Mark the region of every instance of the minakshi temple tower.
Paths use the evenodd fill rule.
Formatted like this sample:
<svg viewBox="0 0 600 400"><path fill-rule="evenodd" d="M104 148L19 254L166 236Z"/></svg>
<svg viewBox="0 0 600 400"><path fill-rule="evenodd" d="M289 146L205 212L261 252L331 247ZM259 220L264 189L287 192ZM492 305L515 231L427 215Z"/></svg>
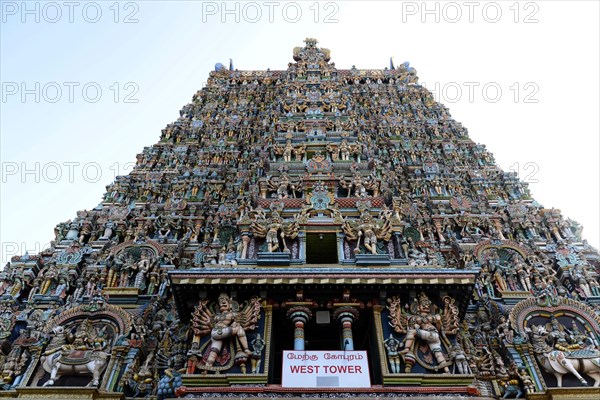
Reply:
<svg viewBox="0 0 600 400"><path fill-rule="evenodd" d="M39 254L14 257L0 275L0 398L40 399L211 398L308 398L393 397L467 399L600 399L600 257L581 236L582 226L562 216L558 209L541 207L514 173L501 171L485 147L470 140L466 130L421 84L409 63L379 70L337 69L327 49L319 48L315 39L306 39L304 47L296 47L286 70L240 71L218 65L206 84L181 111L176 121L166 126L157 143L143 149L132 172L109 185L100 205L56 226L53 245Z"/></svg>

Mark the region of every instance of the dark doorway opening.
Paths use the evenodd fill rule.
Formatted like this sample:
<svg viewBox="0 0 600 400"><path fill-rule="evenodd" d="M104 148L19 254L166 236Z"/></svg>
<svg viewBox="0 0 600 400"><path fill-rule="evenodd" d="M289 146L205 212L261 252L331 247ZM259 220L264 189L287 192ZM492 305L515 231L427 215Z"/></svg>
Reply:
<svg viewBox="0 0 600 400"><path fill-rule="evenodd" d="M306 260L307 264L334 264L338 262L337 247L336 233L308 233L306 239Z"/></svg>
<svg viewBox="0 0 600 400"><path fill-rule="evenodd" d="M319 324L313 319L305 326L306 346L306 350L318 350L322 351L327 350L340 350L341 330L338 322L333 320L333 316L331 316L330 322L326 324Z"/></svg>

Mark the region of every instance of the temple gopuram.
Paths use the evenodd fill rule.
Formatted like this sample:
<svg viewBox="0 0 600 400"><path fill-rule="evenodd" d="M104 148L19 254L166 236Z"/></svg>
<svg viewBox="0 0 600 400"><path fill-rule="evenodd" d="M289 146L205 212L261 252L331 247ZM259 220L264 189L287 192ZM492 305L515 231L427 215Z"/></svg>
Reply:
<svg viewBox="0 0 600 400"><path fill-rule="evenodd" d="M321 398L410 397L416 399L600 399L600 255L581 237L582 225L535 201L515 173L501 170L486 147L470 140L466 129L419 83L415 70L408 63L383 69L337 69L327 49L318 47L316 39L306 39L304 47L295 47L287 70L239 71L219 64L173 123L167 125L156 144L143 149L132 172L109 184L100 205L56 226L52 246L38 254L13 257L0 275L0 398L26 399Z"/></svg>

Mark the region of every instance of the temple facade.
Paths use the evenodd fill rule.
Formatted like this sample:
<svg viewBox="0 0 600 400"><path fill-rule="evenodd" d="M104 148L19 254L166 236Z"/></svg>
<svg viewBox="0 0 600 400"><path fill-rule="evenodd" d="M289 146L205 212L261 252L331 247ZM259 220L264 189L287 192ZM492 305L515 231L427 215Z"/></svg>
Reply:
<svg viewBox="0 0 600 400"><path fill-rule="evenodd" d="M0 398L73 399L283 397L351 397L600 399L600 255L581 236L581 225L536 202L515 173L501 171L488 149L470 140L467 132L417 79L416 71L408 63L379 70L337 69L327 49L318 47L316 39L306 39L303 47L295 47L287 70L240 71L218 64L204 87L182 108L176 121L166 126L156 144L143 149L132 172L109 185L100 205L56 226L53 245L39 254L14 257L0 275Z"/></svg>

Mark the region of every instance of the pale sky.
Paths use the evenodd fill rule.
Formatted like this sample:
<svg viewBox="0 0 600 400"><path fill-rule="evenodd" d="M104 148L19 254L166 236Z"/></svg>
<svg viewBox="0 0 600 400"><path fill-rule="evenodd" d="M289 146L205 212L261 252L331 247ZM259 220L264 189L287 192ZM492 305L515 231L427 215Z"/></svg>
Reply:
<svg viewBox="0 0 600 400"><path fill-rule="evenodd" d="M555 207L584 226L583 236L595 247L600 249L599 37L599 3L595 1L473 2L372 2L361 1L313 2L208 2L192 1L76 2L71 6L64 3L1 1L0 78L2 85L0 135L1 151L0 262L27 251L36 253L53 239L55 224L75 217L77 210L94 208L101 200L107 184L130 170L136 154L158 141L161 129L178 117L180 108L200 89L217 61L227 65L230 57L238 69L286 69L294 46L302 46L305 37L317 37L320 46L329 48L337 68L385 68L392 55L396 64L409 60L421 80L449 109L454 118L468 128L471 139L486 145L504 170L513 169L529 182L534 198L546 207Z"/></svg>

